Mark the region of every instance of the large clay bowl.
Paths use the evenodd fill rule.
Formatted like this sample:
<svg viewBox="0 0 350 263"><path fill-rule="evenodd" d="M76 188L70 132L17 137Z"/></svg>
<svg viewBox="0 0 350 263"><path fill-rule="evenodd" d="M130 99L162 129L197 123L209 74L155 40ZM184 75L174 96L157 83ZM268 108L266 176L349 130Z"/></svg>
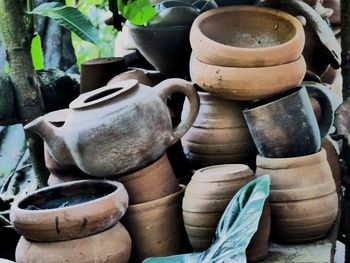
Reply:
<svg viewBox="0 0 350 263"><path fill-rule="evenodd" d="M181 204L184 193L185 187L181 185L181 189L175 193L156 200L135 205L130 205L126 214L122 219L122 221L126 228L128 230L133 241L131 258L130 262L141 262L146 258L156 256L167 256L186 252L185 248L188 242L183 223Z"/></svg>
<svg viewBox="0 0 350 263"><path fill-rule="evenodd" d="M12 205L10 217L16 231L23 235L26 239L38 241L54 241L74 239L84 237L98 233L115 225L124 214L128 204L128 195L122 183L97 180L83 180L81 181L70 182L43 188L16 202Z"/></svg>
<svg viewBox="0 0 350 263"><path fill-rule="evenodd" d="M177 26L137 26L127 23L131 36L134 41L137 48L144 57L158 70L163 73L175 74L180 73L188 74L188 66L191 50L189 39L189 34L191 25Z"/></svg>
<svg viewBox="0 0 350 263"><path fill-rule="evenodd" d="M225 67L206 64L201 62L192 55L190 63L190 70L192 81L198 84L202 89L218 97L230 100L249 101L270 97L291 89L300 84L303 79L306 72L306 65L303 57L302 56L297 60L293 62L281 65L266 67L247 68L229 67Z"/></svg>
<svg viewBox="0 0 350 263"><path fill-rule="evenodd" d="M155 162L148 166L135 172L119 178L118 179L125 187L129 195L129 204L132 205L147 202L158 199L171 194L180 190L179 184L178 184L174 173L166 154L159 159Z"/></svg>
<svg viewBox="0 0 350 263"><path fill-rule="evenodd" d="M129 260L131 249L131 240L129 235L125 228L119 223L107 230L91 236L79 239L57 242L41 242L29 241L22 237L19 242L16 249L16 263L92 263L125 263Z"/></svg>
<svg viewBox="0 0 350 263"><path fill-rule="evenodd" d="M296 60L301 56L305 41L305 37L303 28L300 22L292 16L284 12L273 9L251 6L229 6L229 7L214 9L206 12L197 17L193 24L190 34L190 42L194 53L198 60L204 63L214 65L230 67L259 67L279 65L291 62Z"/></svg>

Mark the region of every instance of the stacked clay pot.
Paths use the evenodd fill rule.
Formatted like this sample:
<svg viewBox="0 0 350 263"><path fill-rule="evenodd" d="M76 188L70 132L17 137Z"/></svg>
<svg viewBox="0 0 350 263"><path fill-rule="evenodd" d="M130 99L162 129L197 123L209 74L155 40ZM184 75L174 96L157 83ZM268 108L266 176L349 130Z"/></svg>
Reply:
<svg viewBox="0 0 350 263"><path fill-rule="evenodd" d="M337 217L338 211L338 199L335 185L330 167L327 161L326 151L323 149L317 153L305 156L288 158L268 158L258 155L256 176L267 174L271 175L271 190L270 195L272 236L279 242L288 243L298 243L320 239L325 236L332 226Z"/></svg>
<svg viewBox="0 0 350 263"><path fill-rule="evenodd" d="M186 189L183 201L183 213L185 226L189 239L194 251L203 251L210 247L214 238L217 225L225 209L235 194L246 184L255 178L253 172L248 166L240 164L226 164L207 167L196 171ZM268 240L270 232L270 209L268 203L266 203L260 220L258 230L253 237L246 251L248 262L255 262L262 259L268 255Z"/></svg>
<svg viewBox="0 0 350 263"><path fill-rule="evenodd" d="M190 64L191 79L206 91L224 99L246 101L250 101L270 97L293 88L301 83L306 71L306 65L302 53L305 41L305 37L302 25L297 19L286 13L272 9L252 6L229 6L210 10L197 17L192 26L190 34L190 41L193 51Z"/></svg>
<svg viewBox="0 0 350 263"><path fill-rule="evenodd" d="M126 211L128 204L128 194L121 183L108 181L94 180L82 180L43 188L14 203L11 209L10 218L17 232L23 235L16 248L16 262L22 263L41 262L73 262L84 262L125 263L129 261L131 249L131 240L129 234L119 221Z"/></svg>
<svg viewBox="0 0 350 263"><path fill-rule="evenodd" d="M181 140L186 158L190 161L193 167L199 168L211 165L230 163L244 163L249 164L254 163L255 159L256 151L254 144L241 111L246 107L245 103L235 101L231 101L218 98L211 94L204 92L198 92L200 100L199 112L196 120L187 133L183 136ZM185 101L184 108L184 113L189 110L189 105Z"/></svg>

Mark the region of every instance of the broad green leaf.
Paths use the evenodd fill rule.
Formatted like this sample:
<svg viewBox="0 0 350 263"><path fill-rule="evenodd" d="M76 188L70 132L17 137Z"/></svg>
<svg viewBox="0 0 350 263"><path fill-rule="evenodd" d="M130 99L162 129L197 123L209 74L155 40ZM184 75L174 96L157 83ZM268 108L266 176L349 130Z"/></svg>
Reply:
<svg viewBox="0 0 350 263"><path fill-rule="evenodd" d="M269 195L270 183L270 176L264 175L247 184L238 192L230 202L220 220L216 230L216 235L214 243L206 251L198 253L192 253L172 256L168 257L150 258L143 261L143 263L187 263L210 262L239 262L243 263L247 261L245 253L251 239L257 230L259 222L263 209L265 201Z"/></svg>
<svg viewBox="0 0 350 263"><path fill-rule="evenodd" d="M44 60L42 50L41 39L39 34L35 34L37 35L32 39L31 48L31 53L34 66L35 70L40 70L44 68L43 62Z"/></svg>
<svg viewBox="0 0 350 263"><path fill-rule="evenodd" d="M116 0L117 4L118 10L124 18L128 19L132 24L137 25L143 25L149 21L155 16L157 15L157 12L149 2L148 0Z"/></svg>
<svg viewBox="0 0 350 263"><path fill-rule="evenodd" d="M82 39L88 42L98 45L99 43L98 36L98 32L96 28L92 24L88 18L81 12L77 9L73 7L63 5L62 3L54 2L46 3L42 4L34 9L31 13L38 15L50 17L56 21L62 26L66 27L69 30L77 35Z"/></svg>
<svg viewBox="0 0 350 263"><path fill-rule="evenodd" d="M5 68L5 74L9 74L10 70L10 67L8 63L6 61Z"/></svg>

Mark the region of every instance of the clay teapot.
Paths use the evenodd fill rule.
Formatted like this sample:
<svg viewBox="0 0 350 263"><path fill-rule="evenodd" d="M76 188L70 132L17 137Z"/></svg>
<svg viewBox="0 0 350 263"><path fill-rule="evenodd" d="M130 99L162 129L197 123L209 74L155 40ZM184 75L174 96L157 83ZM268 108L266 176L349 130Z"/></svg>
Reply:
<svg viewBox="0 0 350 263"><path fill-rule="evenodd" d="M128 80L106 86L90 92L82 94L70 104L70 111L63 127L53 126L43 115L25 126L25 129L38 133L45 141L53 158L59 163L67 165L75 165L86 173L98 177L117 176L137 170L160 158L168 147L178 141L191 126L196 118L199 108L199 99L196 90L190 83L180 79L168 79L153 88L140 84L135 80ZM174 93L183 93L188 97L191 109L188 114L176 128L172 127L170 114L166 104L167 97Z"/></svg>

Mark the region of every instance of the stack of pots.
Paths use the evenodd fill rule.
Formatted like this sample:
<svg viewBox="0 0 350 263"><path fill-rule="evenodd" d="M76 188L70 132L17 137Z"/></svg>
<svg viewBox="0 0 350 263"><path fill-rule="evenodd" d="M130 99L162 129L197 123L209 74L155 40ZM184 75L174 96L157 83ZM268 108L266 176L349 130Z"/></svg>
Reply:
<svg viewBox="0 0 350 263"><path fill-rule="evenodd" d="M14 203L11 209L10 218L17 232L23 235L16 248L16 262L22 263L41 262L82 262L93 262L127 263L130 257L131 245L131 240L127 231L119 221L126 211L128 204L128 195L122 184L115 182L95 180L82 180L43 188Z"/></svg>
<svg viewBox="0 0 350 263"><path fill-rule="evenodd" d="M305 42L305 35L301 23L291 15L274 9L248 6L226 7L207 11L195 20L191 29L190 40L193 51L190 64L191 79L209 94L221 98L222 104L224 100L237 101L254 101L242 111L258 153L256 175L270 174L271 178L271 224L273 237L279 242L299 242L318 239L326 234L336 219L338 208L338 201L334 182L325 151L321 149L321 136L328 134L334 117L320 116L319 127L309 97L314 91L300 85L306 73L306 65L302 54ZM198 119L182 140L189 157L198 147L199 138L203 143L204 138L210 138L209 134L190 140L191 131L202 130L212 122L211 115L212 111L202 112L206 118ZM321 91L317 93L315 106L329 100L325 93ZM227 128L216 120L219 128ZM193 241L191 229L188 233ZM200 101L208 102L202 96ZM188 212L188 207L184 206L184 211ZM193 185L196 180L197 175L193 180Z"/></svg>
<svg viewBox="0 0 350 263"><path fill-rule="evenodd" d="M46 164L51 173L49 183L54 184L83 177L106 178L123 182L130 198L130 205L122 221L129 232L133 243L130 257L132 262L140 262L147 257L156 256L167 256L188 251L188 241L183 222L181 205L185 187L178 184L172 168L165 152L168 147L178 141L182 136L192 125L197 115L199 106L198 96L193 86L184 80L176 79L169 79L152 88L143 85L136 80L132 79L113 83L104 87L82 94L70 104L70 108L48 114L39 118L26 126L27 129L32 129L44 138L46 145ZM172 127L170 113L166 104L166 99L174 93L182 93L186 95L190 103L190 110L177 127ZM79 187L84 190L84 185Z"/></svg>
<svg viewBox="0 0 350 263"><path fill-rule="evenodd" d="M242 187L255 178L253 171L248 166L239 164L226 164L207 167L196 171L186 189L183 201L183 213L185 226L189 239L194 251L204 251L212 244L216 229L220 219L225 209L233 197ZM255 262L267 256L268 252L268 240L270 233L270 209L267 201L260 219L258 230L253 237L246 251L248 262Z"/></svg>

